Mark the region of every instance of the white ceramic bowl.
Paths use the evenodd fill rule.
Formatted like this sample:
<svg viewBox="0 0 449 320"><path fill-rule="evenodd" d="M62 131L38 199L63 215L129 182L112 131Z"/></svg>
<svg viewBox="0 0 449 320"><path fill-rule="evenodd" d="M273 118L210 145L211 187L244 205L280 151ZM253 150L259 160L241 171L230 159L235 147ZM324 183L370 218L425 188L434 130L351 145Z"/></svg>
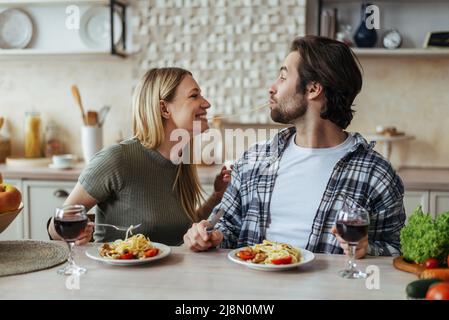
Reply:
<svg viewBox="0 0 449 320"><path fill-rule="evenodd" d="M23 203L21 203L19 208L17 210L13 211L6 212L0 213L0 233L2 233L14 220L23 209Z"/></svg>

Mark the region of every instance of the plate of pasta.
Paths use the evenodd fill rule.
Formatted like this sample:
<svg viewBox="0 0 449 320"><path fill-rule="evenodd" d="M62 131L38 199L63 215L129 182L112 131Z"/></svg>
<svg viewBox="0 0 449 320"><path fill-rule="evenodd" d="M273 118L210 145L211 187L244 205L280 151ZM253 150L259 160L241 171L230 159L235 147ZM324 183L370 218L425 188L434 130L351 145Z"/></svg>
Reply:
<svg viewBox="0 0 449 320"><path fill-rule="evenodd" d="M240 248L233 250L228 253L228 258L235 263L244 265L249 268L267 271L276 271L290 269L306 264L314 260L314 254L308 250L296 248L288 244L264 240L263 243L248 247Z"/></svg>
<svg viewBox="0 0 449 320"><path fill-rule="evenodd" d="M123 240L117 240L111 243L106 243L99 246L92 247L86 250L86 255L90 258L94 260L114 265L135 265L144 264L161 259L169 255L171 251L170 247L161 243L151 242L150 239L141 234L137 234Z"/></svg>

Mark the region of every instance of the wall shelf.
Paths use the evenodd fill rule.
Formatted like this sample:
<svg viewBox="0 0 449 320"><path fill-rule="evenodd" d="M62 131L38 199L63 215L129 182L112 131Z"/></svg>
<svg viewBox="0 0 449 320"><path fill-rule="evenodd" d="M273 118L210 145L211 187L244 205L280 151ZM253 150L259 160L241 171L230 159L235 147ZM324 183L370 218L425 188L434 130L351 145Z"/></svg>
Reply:
<svg viewBox="0 0 449 320"><path fill-rule="evenodd" d="M0 60L17 60L18 58L22 59L33 58L45 58L50 57L71 58L75 57L82 58L95 58L108 59L106 58L115 59L119 59L119 57L111 54L110 50L92 50L58 51L49 50L33 49L0 49Z"/></svg>
<svg viewBox="0 0 449 320"><path fill-rule="evenodd" d="M48 5L65 4L69 5L76 4L87 4L85 5L92 4L96 4L109 5L109 0L4 0L0 2L0 7L5 6L9 7L14 6L40 5Z"/></svg>
<svg viewBox="0 0 449 320"><path fill-rule="evenodd" d="M434 49L412 48L389 49L375 48L352 48L355 54L359 57L436 57L434 58L443 57L449 57L449 49Z"/></svg>
<svg viewBox="0 0 449 320"><path fill-rule="evenodd" d="M0 49L0 59L21 59L25 57L40 57L51 56L55 57L59 56L64 57L102 57L107 58L107 56L122 57L127 57L132 51L131 44L131 28L129 28L128 20L132 14L127 9L130 1L119 0L7 0L0 1L0 12L9 8L20 8L27 12L33 21L34 28L34 32L32 40L28 48L22 49ZM89 13L89 9L96 7L109 7L109 11L120 16L121 22L119 26L113 24L118 22L109 13L110 25L110 29L109 33L110 41L110 45L101 45L98 49L84 42L80 34L82 30L68 29L64 23L67 16L65 8L70 5L75 5L79 6L81 21L82 24L84 14ZM121 34L120 39L113 43L114 36L118 26L123 31ZM60 24L55 26L55 22Z"/></svg>
<svg viewBox="0 0 449 320"><path fill-rule="evenodd" d="M395 57L400 58L415 57L438 58L449 58L449 48L422 48L428 32L447 30L447 13L449 9L449 1L445 0L431 0L427 1L411 0L379 0L371 3L378 5L380 12L380 30L377 30L378 42L374 48L353 48L354 52L360 57ZM307 34L319 34L320 19L322 11L336 8L338 12L338 22L343 25L351 25L353 35L360 23L360 18L361 0L319 0L317 1L308 1L309 7L307 13ZM385 32L391 29L395 29L399 31L403 38L402 48L391 50L383 48L381 42L382 37Z"/></svg>

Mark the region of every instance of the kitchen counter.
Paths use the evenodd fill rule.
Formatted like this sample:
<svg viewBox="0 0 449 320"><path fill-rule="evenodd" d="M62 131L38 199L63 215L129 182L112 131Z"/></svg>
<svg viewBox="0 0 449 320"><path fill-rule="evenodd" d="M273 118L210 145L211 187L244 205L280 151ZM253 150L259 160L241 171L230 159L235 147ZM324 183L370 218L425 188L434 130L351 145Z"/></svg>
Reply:
<svg viewBox="0 0 449 320"><path fill-rule="evenodd" d="M442 191L449 191L449 168L417 168L409 167L411 168L404 167L397 171L403 182L406 190L419 190Z"/></svg>
<svg viewBox="0 0 449 320"><path fill-rule="evenodd" d="M403 182L406 190L428 190L449 191L449 168L408 168L404 167L397 171ZM84 163L79 163L74 169L64 170L57 170L44 167L40 168L20 168L10 167L3 164L0 165L0 171L5 179L17 179L40 180L63 181L76 181L84 166ZM212 166L198 166L198 173L201 184L213 184L215 177L221 169L221 165L214 165Z"/></svg>
<svg viewBox="0 0 449 320"><path fill-rule="evenodd" d="M225 300L250 299L405 299L405 288L408 283L417 279L415 275L396 270L393 266L391 257L370 257L357 261L360 269L365 270L368 265L379 267L379 289L368 289L366 285L374 282L363 280L350 280L341 278L336 274L345 265L346 257L342 255L317 254L313 262L292 270L277 272L256 271L231 262L226 256L229 250L218 249L200 253L194 253L183 247L172 247L172 253L164 259L140 266L128 267L112 266L91 260L84 254L86 246L76 248L77 254L75 259L78 264L87 268L88 272L79 279L79 290L70 290L65 287L67 278L56 273L57 267L42 271L0 278L0 299L163 299L221 299Z"/></svg>
<svg viewBox="0 0 449 320"><path fill-rule="evenodd" d="M4 179L15 179L38 180L63 181L76 181L83 169L85 163L78 163L73 169L61 170L53 169L46 167L35 167L31 168L13 167L2 164L0 166L0 172L3 176ZM198 172L200 183L205 184L213 184L215 177L221 170L221 165L215 165L213 166L198 166Z"/></svg>

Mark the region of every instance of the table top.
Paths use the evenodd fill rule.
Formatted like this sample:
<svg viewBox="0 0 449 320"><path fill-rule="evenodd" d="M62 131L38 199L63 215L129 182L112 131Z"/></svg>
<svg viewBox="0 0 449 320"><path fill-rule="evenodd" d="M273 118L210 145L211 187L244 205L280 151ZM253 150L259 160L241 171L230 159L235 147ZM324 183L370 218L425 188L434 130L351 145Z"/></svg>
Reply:
<svg viewBox="0 0 449 320"><path fill-rule="evenodd" d="M145 265L128 267L110 265L92 260L85 255L86 248L95 244L76 248L75 262L87 268L88 272L80 277L79 282L57 274L56 271L60 266L46 270L20 275L0 277L0 299L169 299L228 300L251 299L261 300L332 299L406 299L405 290L407 284L416 279L415 275L396 270L392 264L393 257L368 257L357 262L361 270L366 270L367 266L376 266L379 272L368 280L363 279L351 280L340 278L337 272L345 266L346 257L342 255L316 254L313 262L288 271L269 272L254 270L234 263L226 257L229 250L215 249L207 252L195 253L183 247L172 247L172 252L168 257ZM377 274L379 281L379 288L367 288L376 284Z"/></svg>

